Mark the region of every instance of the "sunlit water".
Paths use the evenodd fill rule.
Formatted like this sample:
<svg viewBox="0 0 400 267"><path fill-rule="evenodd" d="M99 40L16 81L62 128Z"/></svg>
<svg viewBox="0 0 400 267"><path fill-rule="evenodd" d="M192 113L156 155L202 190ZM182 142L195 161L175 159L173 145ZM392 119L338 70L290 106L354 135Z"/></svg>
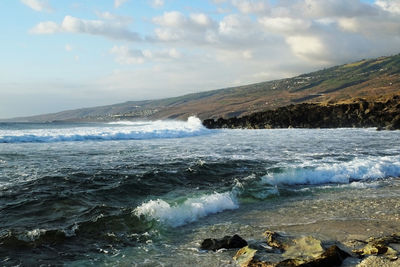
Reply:
<svg viewBox="0 0 400 267"><path fill-rule="evenodd" d="M336 129L206 130L197 118L191 118L186 122L163 121L153 122L123 122L107 124L0 124L0 265L38 265L42 264L87 265L142 265L153 266L162 265L181 266L198 265L209 266L234 264L231 259L234 251L206 252L198 250L201 239L238 233L250 241L259 239L263 230L272 229L304 233L313 232L323 239L343 238L361 233L400 231L400 183L400 131L377 131L370 129Z"/></svg>

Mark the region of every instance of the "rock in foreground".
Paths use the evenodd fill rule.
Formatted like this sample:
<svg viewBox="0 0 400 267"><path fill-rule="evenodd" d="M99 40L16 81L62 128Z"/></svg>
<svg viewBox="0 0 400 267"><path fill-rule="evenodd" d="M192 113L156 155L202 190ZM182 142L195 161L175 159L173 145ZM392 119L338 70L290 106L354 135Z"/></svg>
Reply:
<svg viewBox="0 0 400 267"><path fill-rule="evenodd" d="M247 241L242 238L238 235L234 234L236 235L230 236L226 236L221 239L213 239L209 238L204 240L201 244L201 249L204 250L212 250L214 251L225 248L226 249L237 248L241 248L247 246Z"/></svg>
<svg viewBox="0 0 400 267"><path fill-rule="evenodd" d="M201 249L215 251L221 249L240 248L233 258L239 266L244 267L331 267L340 266L344 263L345 266L370 267L389 267L400 266L399 252L400 250L400 233L393 234L388 236L378 237L372 237L366 240L348 240L341 245L334 241L329 241L329 247L321 241L312 236L306 236L296 237L267 230L263 233L264 241L253 241L249 244L238 235L230 236L226 236L221 239L205 239L201 245Z"/></svg>
<svg viewBox="0 0 400 267"><path fill-rule="evenodd" d="M276 261L270 260L276 256L271 253L267 253L261 249L256 250L247 246L238 251L234 258L239 265L243 267L295 267L299 266L306 267L320 267L340 266L344 259L350 256L347 252L341 250L338 246L334 245L325 250L322 245L321 241L311 236L305 236L293 239L290 238L271 231L267 231L263 234L266 238L266 243L273 248L279 249L279 253L274 254L280 254L281 260Z"/></svg>

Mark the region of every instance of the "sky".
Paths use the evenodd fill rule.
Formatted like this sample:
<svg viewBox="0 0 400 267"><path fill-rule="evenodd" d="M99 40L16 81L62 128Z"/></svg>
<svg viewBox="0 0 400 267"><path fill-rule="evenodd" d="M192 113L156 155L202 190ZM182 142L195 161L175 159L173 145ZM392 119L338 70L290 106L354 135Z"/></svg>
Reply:
<svg viewBox="0 0 400 267"><path fill-rule="evenodd" d="M111 104L133 100L155 99L270 80L290 77L315 70L366 58L371 58L400 53L400 0L180 0L1 0L0 5L1 14L0 21L1 44L0 55L0 118L33 115L85 107Z"/></svg>

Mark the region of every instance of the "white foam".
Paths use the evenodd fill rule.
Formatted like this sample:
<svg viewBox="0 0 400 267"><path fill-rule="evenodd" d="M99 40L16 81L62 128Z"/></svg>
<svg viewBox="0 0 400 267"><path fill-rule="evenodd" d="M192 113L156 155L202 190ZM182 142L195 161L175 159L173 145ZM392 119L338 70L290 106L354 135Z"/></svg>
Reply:
<svg viewBox="0 0 400 267"><path fill-rule="evenodd" d="M190 223L195 221L210 214L213 214L227 210L237 209L239 207L233 194L229 192L223 193L216 193L195 198L190 198L182 203L172 205L161 199L153 200L148 201L137 207L134 211L135 214L139 216L143 215L151 219L155 219L161 222L169 225L175 227Z"/></svg>
<svg viewBox="0 0 400 267"><path fill-rule="evenodd" d="M287 169L281 173L270 173L262 177L262 182L268 184L274 185L283 184L293 185L298 184L323 184L332 183L347 184L353 181L373 180L390 177L400 177L400 156L387 156L385 157L371 157L363 159L355 159L349 162L329 164L325 163L315 167L308 167Z"/></svg>
<svg viewBox="0 0 400 267"><path fill-rule="evenodd" d="M46 142L75 141L98 140L132 140L168 138L178 138L196 136L207 134L211 132L211 130L206 129L198 118L194 117L189 117L187 121L165 121L143 122L138 122L126 123L122 125L114 124L110 124L106 127L79 127L56 129L41 129L19 130L0 130L0 143Z"/></svg>
<svg viewBox="0 0 400 267"><path fill-rule="evenodd" d="M345 188L356 189L360 189L377 188L381 186L380 181L368 182L370 181L353 181L355 182L351 182L348 184L331 184L320 186L319 185L318 189L331 189L340 188L347 189ZM311 191L315 189L315 187L306 187L299 189L298 189L294 191L306 192Z"/></svg>
<svg viewBox="0 0 400 267"><path fill-rule="evenodd" d="M34 240L39 238L40 236L41 235L45 233L47 231L43 229L33 229L35 230L28 231L26 234L26 235L29 239L29 241L34 241Z"/></svg>

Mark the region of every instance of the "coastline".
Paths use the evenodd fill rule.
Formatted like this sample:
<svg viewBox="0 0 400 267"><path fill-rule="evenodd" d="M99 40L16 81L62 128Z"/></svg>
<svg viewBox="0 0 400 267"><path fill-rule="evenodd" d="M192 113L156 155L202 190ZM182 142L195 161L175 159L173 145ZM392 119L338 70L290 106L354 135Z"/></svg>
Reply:
<svg viewBox="0 0 400 267"><path fill-rule="evenodd" d="M317 264L304 266L382 266L382 262L388 266L398 266L400 251L400 226L400 204L399 200L400 186L400 178L393 178L392 192L388 192L384 187L371 188L362 193L354 189L351 195L344 192L338 192L338 196L332 195L328 197L322 195L307 199L296 199L290 202L258 209L248 212L241 220L249 219L251 229L241 228L236 234L248 241L248 248L257 250L252 261L242 264L238 258L231 260L232 265L237 264L241 266L302 266L304 265L278 265L283 261L291 258L284 255L285 250L270 249L271 243L265 236L265 231L270 231L284 237L288 237L292 240L308 237L321 243L323 248L327 249L332 246L337 246L349 255L338 265ZM385 246L392 248L395 252L388 249L389 252L374 251L356 252L363 250L368 243L375 244L380 240L391 237L395 236L396 242L388 242ZM238 253L239 248L221 252L226 254L225 263L228 257L233 258ZM222 233L212 237L221 239ZM295 261L304 259L300 257L294 257ZM313 249L307 247L303 250ZM223 234L235 234L226 232ZM278 223L273 224L274 220Z"/></svg>
<svg viewBox="0 0 400 267"><path fill-rule="evenodd" d="M0 162L9 181L3 185L3 202L6 206L3 212L0 254L5 257L4 265L65 265L154 266L238 266L233 259L237 249L207 252L200 249L201 240L238 234L252 244L263 244L263 233L268 230L295 237L312 235L326 246L350 239L364 240L370 236L379 237L399 232L400 188L400 169L399 146L392 145L400 142L399 131L377 132L371 129L324 129L318 130L296 129L282 129L269 131L235 130L208 131L201 126L201 121L178 123L167 122L162 128L157 121L151 130L140 124L124 126L116 124L109 125L114 141L93 141L93 133L101 132L104 137L104 125L94 128L60 128L55 133L52 127L44 126L36 136L69 136L72 132L76 142L55 141L1 144L3 152ZM126 129L141 134L157 129L157 133L164 129L162 137L152 135L143 140L120 140ZM18 175L21 173L37 173L35 177ZM31 192L38 192L36 200L31 198Z"/></svg>
<svg viewBox="0 0 400 267"><path fill-rule="evenodd" d="M376 127L379 130L385 129L388 130L396 130L400 129L400 95L395 95L382 99L370 100L357 98L347 102L331 103L305 103L281 107L274 110L268 110L241 117L235 117L226 119L220 118L216 120L212 119L207 119L203 121L203 125L210 129L227 128L262 129L285 128L364 128Z"/></svg>

